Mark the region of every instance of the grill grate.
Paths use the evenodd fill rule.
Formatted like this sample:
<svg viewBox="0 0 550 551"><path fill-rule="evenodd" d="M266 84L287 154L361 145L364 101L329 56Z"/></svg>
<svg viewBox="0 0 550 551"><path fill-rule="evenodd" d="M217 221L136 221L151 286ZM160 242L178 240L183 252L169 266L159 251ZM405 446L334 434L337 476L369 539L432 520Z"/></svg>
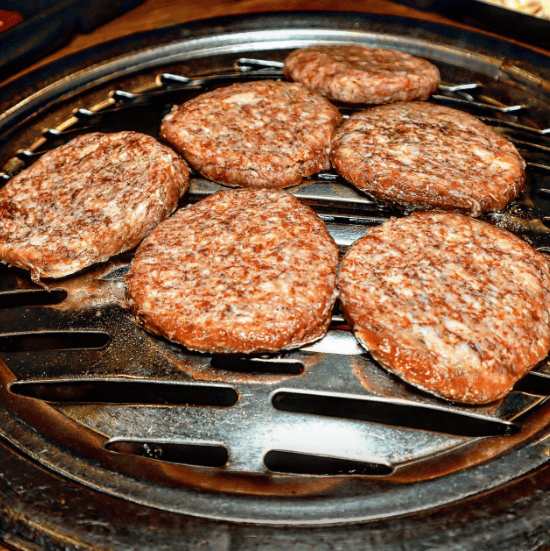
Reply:
<svg viewBox="0 0 550 551"><path fill-rule="evenodd" d="M509 396L491 406L467 407L445 402L409 387L379 367L357 343L339 312L335 310L330 331L323 340L290 353L244 357L194 354L142 331L124 305L124 277L133 254L128 252L107 263L51 285L51 291L39 290L21 270L0 267L0 355L9 371L11 393L44 401L69 419L101 436L105 454L144 457L160 465L182 464L248 475L284 474L298 476L390 477L403 467L434 458L484 437L518 434L529 413L541 407L550 393L550 363L546 361L526 377ZM6 163L1 176L5 182L46 151L84 132L134 129L157 136L159 121L175 102L182 102L207 90L242 80L282 77L281 62L240 57L230 69L194 77L165 72L156 76L156 86L143 90L116 89L98 104L76 109L70 118L43 132L41 137ZM550 179L550 128L536 128L529 119L529 107L523 103L505 103L490 97L478 81L443 85L431 99L470 111L514 141L528 162L528 191L503 212L488 214L487 219L523 235L539 250L550 251ZM352 187L334 172L315 175L290 191L318 211L342 251L373 226L401 213ZM181 205L201 199L223 187L192 174L192 184ZM344 114L354 110L342 105Z"/></svg>

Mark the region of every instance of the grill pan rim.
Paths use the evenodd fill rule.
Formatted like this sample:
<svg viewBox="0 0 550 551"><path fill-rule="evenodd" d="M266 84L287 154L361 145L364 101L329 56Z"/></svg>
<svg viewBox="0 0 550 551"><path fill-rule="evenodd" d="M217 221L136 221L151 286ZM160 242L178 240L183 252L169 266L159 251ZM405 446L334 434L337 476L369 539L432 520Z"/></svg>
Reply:
<svg viewBox="0 0 550 551"><path fill-rule="evenodd" d="M541 457L541 461L543 460L542 458L546 458L548 453L547 443L543 440L539 441L540 442L533 443L533 447L530 451L536 452L535 450L536 446L542 445L543 447ZM352 519L348 522L356 522L361 519ZM92 70L89 75L93 74ZM520 475L526 474L522 472ZM361 17L356 14L354 15L359 17ZM253 19L257 19L256 17ZM540 465L536 465L537 467Z"/></svg>

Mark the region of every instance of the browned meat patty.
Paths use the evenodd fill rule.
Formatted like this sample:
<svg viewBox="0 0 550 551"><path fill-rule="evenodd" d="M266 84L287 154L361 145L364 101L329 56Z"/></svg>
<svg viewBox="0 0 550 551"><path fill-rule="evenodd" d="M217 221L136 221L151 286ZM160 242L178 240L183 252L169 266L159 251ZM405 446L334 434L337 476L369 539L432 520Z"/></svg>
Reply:
<svg viewBox="0 0 550 551"><path fill-rule="evenodd" d="M140 246L127 277L127 296L130 307L146 328L192 350L219 353L273 352L300 346L322 337L327 330L336 296L336 272L338 260L338 249L323 223L312 210L283 190L242 190L220 191L193 206L179 211L170 219L160 224Z"/></svg>
<svg viewBox="0 0 550 551"><path fill-rule="evenodd" d="M283 71L288 78L298 82L332 100L353 103L377 104L426 99L437 89L440 83L440 76L437 67L425 60L399 51L356 45L340 45L336 46L313 46L294 51L286 58Z"/></svg>
<svg viewBox="0 0 550 551"><path fill-rule="evenodd" d="M330 140L334 130L342 119L338 109L320 96L308 90L300 84L276 81L257 81L238 84L208 92L180 106L175 106L162 122L161 135L171 143L197 171L207 178L234 187L263 187L282 188L300 183L302 178L330 168L329 154Z"/></svg>
<svg viewBox="0 0 550 551"><path fill-rule="evenodd" d="M178 200L187 189L189 169L174 152L151 137L132 132L123 132L115 134L93 133L81 136L56 149L46 153L31 166L14 177L0 192L0 259L9 264L30 270L32 279L64 277L135 246L164 218L176 208Z"/></svg>
<svg viewBox="0 0 550 551"><path fill-rule="evenodd" d="M358 339L381 365L411 384L448 400L473 404L489 403L509 393L515 383L547 355L550 347L550 272L547 260L524 241L503 229L456 213L432 211L391 220L373 229L349 248L341 264L339 279L342 305Z"/></svg>
<svg viewBox="0 0 550 551"><path fill-rule="evenodd" d="M502 209L519 194L524 184L525 176L525 164L513 144L471 115L460 111L428 103L410 102L376 107L354 114L336 131L332 145L332 163L338 172L357 187L384 201L419 210L424 210L435 207L446 209L458 209L473 216L479 216L485 211Z"/></svg>

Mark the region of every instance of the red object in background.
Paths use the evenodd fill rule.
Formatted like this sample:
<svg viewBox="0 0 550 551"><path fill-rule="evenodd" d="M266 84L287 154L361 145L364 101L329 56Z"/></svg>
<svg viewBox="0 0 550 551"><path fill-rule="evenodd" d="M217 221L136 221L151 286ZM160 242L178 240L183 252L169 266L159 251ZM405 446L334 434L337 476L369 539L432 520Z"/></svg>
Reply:
<svg viewBox="0 0 550 551"><path fill-rule="evenodd" d="M13 11L9 11L0 9L0 33L10 28L23 21L23 17L17 12Z"/></svg>

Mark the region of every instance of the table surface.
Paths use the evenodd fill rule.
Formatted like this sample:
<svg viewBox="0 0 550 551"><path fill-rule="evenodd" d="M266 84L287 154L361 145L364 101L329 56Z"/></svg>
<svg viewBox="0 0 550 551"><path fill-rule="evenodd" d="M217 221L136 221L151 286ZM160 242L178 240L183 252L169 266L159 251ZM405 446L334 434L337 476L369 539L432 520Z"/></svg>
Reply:
<svg viewBox="0 0 550 551"><path fill-rule="evenodd" d="M0 83L7 83L32 70L68 55L111 40L147 30L214 17L269 11L287 12L294 10L326 10L393 15L457 26L469 29L475 28L458 22L436 12L420 10L405 4L383 0L311 0L307 1L293 0L209 0L205 2L198 0L146 0L142 4L86 34L78 34L65 46ZM548 54L550 51L530 45L531 49Z"/></svg>

